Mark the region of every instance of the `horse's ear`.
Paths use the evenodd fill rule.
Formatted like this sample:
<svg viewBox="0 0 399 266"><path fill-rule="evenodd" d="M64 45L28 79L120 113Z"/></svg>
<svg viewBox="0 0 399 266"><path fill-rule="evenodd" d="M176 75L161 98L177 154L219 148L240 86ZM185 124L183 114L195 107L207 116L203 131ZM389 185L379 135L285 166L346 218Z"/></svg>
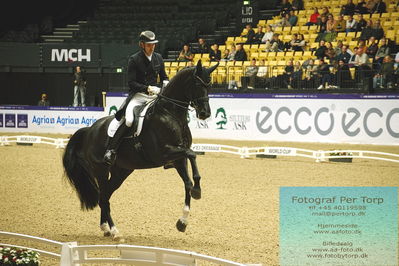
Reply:
<svg viewBox="0 0 399 266"><path fill-rule="evenodd" d="M201 76L202 72L202 63L200 59L197 63L196 68L194 74L197 76Z"/></svg>
<svg viewBox="0 0 399 266"><path fill-rule="evenodd" d="M207 69L208 73L210 74L218 67L219 63L219 61L217 64Z"/></svg>

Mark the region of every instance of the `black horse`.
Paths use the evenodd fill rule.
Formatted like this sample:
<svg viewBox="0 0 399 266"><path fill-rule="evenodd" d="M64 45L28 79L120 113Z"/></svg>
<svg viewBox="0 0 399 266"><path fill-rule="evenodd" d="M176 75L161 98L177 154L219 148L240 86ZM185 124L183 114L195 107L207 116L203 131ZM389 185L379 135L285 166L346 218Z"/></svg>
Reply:
<svg viewBox="0 0 399 266"><path fill-rule="evenodd" d="M91 127L81 128L71 137L66 147L63 159L63 163L67 178L75 189L80 200L82 209L90 210L99 205L101 209L100 227L105 236L111 236L115 239L120 237L110 214L110 198L115 190L119 188L126 178L136 169L146 169L164 166L165 168L174 167L182 178L185 189L185 206L183 210L183 215L177 222L176 226L178 230L184 232L187 225L187 220L190 208L190 197L201 199L200 177L196 163L196 154L190 149L192 142L192 137L187 121L187 117L189 106L195 108L198 119L207 119L211 114L208 95L210 87L210 74L218 65L208 68L203 68L200 60L196 67L185 68L176 74L155 101L154 105L148 110L149 116L145 119L141 133L138 137L125 138L117 152L117 158L115 164L110 167L102 161L108 139L107 129L114 116L104 117L95 122ZM191 164L194 186L189 176L187 164L187 158Z"/></svg>

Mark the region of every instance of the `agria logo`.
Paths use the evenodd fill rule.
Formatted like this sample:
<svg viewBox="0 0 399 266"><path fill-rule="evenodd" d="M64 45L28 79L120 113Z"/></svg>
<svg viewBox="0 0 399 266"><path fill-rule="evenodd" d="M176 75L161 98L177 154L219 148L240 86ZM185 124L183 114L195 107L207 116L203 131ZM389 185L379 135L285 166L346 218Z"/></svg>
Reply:
<svg viewBox="0 0 399 266"><path fill-rule="evenodd" d="M216 121L216 125L219 127L216 129L227 129L224 127L227 123L227 118L225 109L222 107L221 107L217 109L215 117Z"/></svg>

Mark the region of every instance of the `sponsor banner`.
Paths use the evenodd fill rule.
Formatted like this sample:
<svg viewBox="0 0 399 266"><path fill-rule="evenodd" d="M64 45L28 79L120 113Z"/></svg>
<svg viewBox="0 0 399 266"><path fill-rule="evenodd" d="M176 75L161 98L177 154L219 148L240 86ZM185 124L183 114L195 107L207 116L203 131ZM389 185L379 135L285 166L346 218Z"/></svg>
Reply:
<svg viewBox="0 0 399 266"><path fill-rule="evenodd" d="M4 114L2 113L0 113L0 127L4 127Z"/></svg>
<svg viewBox="0 0 399 266"><path fill-rule="evenodd" d="M12 108L9 106L4 107L0 106L0 112L4 111L5 122L4 123L5 127L0 127L0 132L29 132L52 133L58 133L71 134L80 128L90 126L100 118L104 116L103 108L92 108L96 110L90 110L90 108L70 108L58 108L54 107L50 108L44 108L40 109L27 107L26 109L19 107Z"/></svg>
<svg viewBox="0 0 399 266"><path fill-rule="evenodd" d="M33 136L17 136L17 142L20 143L41 143L41 137Z"/></svg>
<svg viewBox="0 0 399 266"><path fill-rule="evenodd" d="M44 44L43 47L43 66L64 66L69 63L72 66L99 66L100 45L76 44Z"/></svg>
<svg viewBox="0 0 399 266"><path fill-rule="evenodd" d="M296 154L296 150L295 148L277 147L266 147L264 150L265 153L269 155L278 155L291 156L295 156Z"/></svg>
<svg viewBox="0 0 399 266"><path fill-rule="evenodd" d="M217 152L221 150L221 149L220 145L214 144L193 144L191 148L193 151L200 152Z"/></svg>
<svg viewBox="0 0 399 266"><path fill-rule="evenodd" d="M194 138L241 140L274 141L312 142L337 143L370 144L399 145L399 99L394 95L344 95L317 95L294 95L297 97L287 97L290 95L267 95L242 98L246 95L232 94L210 95L210 103L212 111L211 117L204 121L197 119L195 111L189 111L188 122ZM106 114L113 114L123 102L127 94L114 93L107 96Z"/></svg>

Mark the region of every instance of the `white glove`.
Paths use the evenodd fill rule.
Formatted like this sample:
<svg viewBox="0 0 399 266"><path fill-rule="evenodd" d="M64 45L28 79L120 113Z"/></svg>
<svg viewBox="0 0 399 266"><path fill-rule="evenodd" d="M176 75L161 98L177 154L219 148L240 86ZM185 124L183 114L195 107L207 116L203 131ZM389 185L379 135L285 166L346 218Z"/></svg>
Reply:
<svg viewBox="0 0 399 266"><path fill-rule="evenodd" d="M159 94L161 89L160 88L156 86L150 86L152 85L148 86L147 90L150 96L151 95Z"/></svg>
<svg viewBox="0 0 399 266"><path fill-rule="evenodd" d="M163 80L163 86L162 87L164 88L168 85L169 81L170 80Z"/></svg>

